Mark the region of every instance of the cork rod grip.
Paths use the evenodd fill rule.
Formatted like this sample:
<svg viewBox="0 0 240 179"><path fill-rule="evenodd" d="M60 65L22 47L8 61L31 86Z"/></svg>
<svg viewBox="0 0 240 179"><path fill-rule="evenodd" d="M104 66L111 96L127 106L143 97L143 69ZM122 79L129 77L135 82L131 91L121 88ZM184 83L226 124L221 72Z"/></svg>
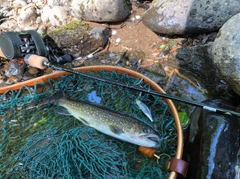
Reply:
<svg viewBox="0 0 240 179"><path fill-rule="evenodd" d="M24 59L25 62L31 66L34 67L41 69L46 69L47 67L48 66L44 66L43 63L45 61L49 62L47 61L49 60L45 57L40 56L33 54L26 56Z"/></svg>
<svg viewBox="0 0 240 179"><path fill-rule="evenodd" d="M0 57L5 58L6 58L1 49L0 50Z"/></svg>
<svg viewBox="0 0 240 179"><path fill-rule="evenodd" d="M43 65L43 62L46 61L48 62L48 59L44 57L33 54L29 54L25 56L24 59L25 63L29 64L30 66L35 67L41 69L46 69L47 67ZM6 58L1 49L0 50L0 57Z"/></svg>

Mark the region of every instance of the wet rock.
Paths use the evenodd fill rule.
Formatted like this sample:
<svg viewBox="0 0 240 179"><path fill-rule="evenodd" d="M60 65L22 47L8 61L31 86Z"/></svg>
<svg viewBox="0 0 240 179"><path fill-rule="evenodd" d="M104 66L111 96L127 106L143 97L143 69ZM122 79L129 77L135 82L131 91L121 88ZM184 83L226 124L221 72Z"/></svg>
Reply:
<svg viewBox="0 0 240 179"><path fill-rule="evenodd" d="M240 45L239 47L240 41L240 36L239 32L240 24L239 25L240 18L240 14L237 14L224 24L222 28L220 30L214 42L212 50L213 60L223 79L229 84L230 84L234 91L239 95L240 95L240 87L239 89L240 83Z"/></svg>
<svg viewBox="0 0 240 179"><path fill-rule="evenodd" d="M144 68L144 70L148 70L149 72L157 74L163 78L156 82L169 94L187 99L189 100L202 102L201 101L211 98L218 98L227 100L231 101L232 100L237 101L236 95L228 84L222 79L214 65L211 57L211 53L212 43L202 45L198 45L191 47L183 47L176 50L170 51L163 59L162 57L157 61L160 63L155 63L150 66ZM189 113L196 108L194 106L178 102L174 102L181 110Z"/></svg>
<svg viewBox="0 0 240 179"><path fill-rule="evenodd" d="M218 30L226 21L234 15L240 12L239 5L240 7L240 0L211 0L213 1L206 0L202 1L192 0L183 1L173 0L172 1L166 0L159 0L151 6L145 14L143 18L143 22L147 27L156 32L163 34L192 34L209 32Z"/></svg>
<svg viewBox="0 0 240 179"><path fill-rule="evenodd" d="M192 101L195 101L200 102L209 98L209 97L205 90L200 88L194 82L196 81L194 81L185 74L172 73L174 74L169 78L168 79L166 85L166 89L164 88L167 94L172 94L170 95L175 96ZM183 111L189 114L190 113L195 109L195 106L186 104L187 103L177 102L178 101L174 102L174 104L179 107L178 108L179 111Z"/></svg>
<svg viewBox="0 0 240 179"><path fill-rule="evenodd" d="M201 101L207 98L207 92L204 85L204 79L201 78L202 73L205 74L204 64L205 65L209 64L209 62L205 64L205 59L207 62L209 58L208 55L208 49L209 45L203 46L189 47L183 48L179 48L176 50L172 51L167 55L167 59L160 59L161 68L163 68L168 77L168 79L165 90L169 93L173 93L175 95L188 99L196 101ZM210 73L209 71L210 75L213 75Z"/></svg>
<svg viewBox="0 0 240 179"><path fill-rule="evenodd" d="M212 43L202 45L198 45L191 47L187 47L179 48L175 51L171 52L169 55L168 61L162 61L163 67L171 66L176 68L182 74L192 81L201 90L206 92L208 96L210 96L214 98L218 98L227 100L231 100L235 98L235 94L231 88L222 78L219 74L215 66L211 57L212 51Z"/></svg>
<svg viewBox="0 0 240 179"><path fill-rule="evenodd" d="M131 8L129 4L128 4L126 0L97 0L93 1L79 0L73 0L71 4L72 12L73 16L81 20L93 21L98 22L115 22L120 21L124 19L130 14L130 10Z"/></svg>
<svg viewBox="0 0 240 179"><path fill-rule="evenodd" d="M57 29L53 31L48 34L55 42L58 47L65 53L71 54L74 57L85 56L91 53L97 49L97 48L102 47L105 45L108 39L109 35L109 29L105 27L95 27L91 29L85 24L79 21L72 21L72 24L68 24L68 25L60 29ZM75 24L80 24L76 26L72 25Z"/></svg>
<svg viewBox="0 0 240 179"><path fill-rule="evenodd" d="M187 177L187 179L213 178L216 179L236 178L237 176L234 169L237 164L240 138L240 123L238 118L228 115L218 114L213 112L205 111L200 110L198 107L191 117L192 121L190 126L190 130L188 142L185 151L187 155L185 160L189 163L189 167ZM222 106L227 102L220 100L213 100L207 104L214 107L218 107L225 108L230 105Z"/></svg>
<svg viewBox="0 0 240 179"><path fill-rule="evenodd" d="M151 65L146 67L147 68L143 68L146 70L152 73L154 73L164 77L164 81L166 78L165 79L166 75L166 74L160 63L155 63Z"/></svg>

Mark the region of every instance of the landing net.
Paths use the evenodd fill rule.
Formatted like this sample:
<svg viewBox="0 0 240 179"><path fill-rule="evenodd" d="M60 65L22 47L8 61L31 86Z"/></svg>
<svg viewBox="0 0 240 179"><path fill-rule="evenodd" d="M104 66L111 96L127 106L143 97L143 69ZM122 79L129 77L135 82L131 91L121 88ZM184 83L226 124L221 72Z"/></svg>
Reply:
<svg viewBox="0 0 240 179"><path fill-rule="evenodd" d="M17 91L8 91L0 96L0 178L15 178L13 179L40 178L88 179L97 178L102 179L145 178L154 179L159 178L163 179L169 177L169 172L164 170L164 163L168 155L174 158L177 144L177 136L173 118L167 104L158 97L147 94L142 94L139 98L139 92L100 81L77 75L64 75L56 80L50 79L45 83L38 83L31 87L23 87ZM48 102L48 98L59 90L63 90L70 99L85 102L91 102L105 107L115 111L127 114L147 123L160 132L164 139L157 150L157 154L165 154L157 162L156 158L150 159L138 151L138 146L121 141L101 133L92 128L84 125L78 120L64 112L64 108ZM88 73L131 85L140 86L146 89L150 89L149 85L141 82L141 79L134 78L126 74L121 75L116 72L111 72L100 71L98 74L90 71ZM150 121L139 108L135 102L137 97L150 108L154 122Z"/></svg>

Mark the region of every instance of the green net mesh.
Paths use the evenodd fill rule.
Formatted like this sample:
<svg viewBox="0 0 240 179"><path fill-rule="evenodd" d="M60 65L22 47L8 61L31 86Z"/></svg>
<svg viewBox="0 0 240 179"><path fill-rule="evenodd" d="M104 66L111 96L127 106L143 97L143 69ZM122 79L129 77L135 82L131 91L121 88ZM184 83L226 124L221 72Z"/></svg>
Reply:
<svg viewBox="0 0 240 179"><path fill-rule="evenodd" d="M148 119L138 107L135 102L136 98L139 97L139 92L105 82L91 79L77 75L63 75L62 77L54 80L50 78L47 83L38 83L31 87L23 87L17 91L8 91L0 96L0 124L1 128L0 139L0 178L68 178L102 178L106 179L117 178L168 178L169 173L163 169L164 163L168 155L174 158L177 144L177 136L173 118L168 108L168 105L155 96L142 93L139 99L147 105L151 110L154 121L153 123ZM156 158L150 159L138 151L138 146L129 143L123 142L99 132L94 129L84 125L79 121L73 117L65 113L63 108L55 104L50 104L47 99L53 94L62 89L70 99L86 102L96 103L112 110L124 113L137 118L152 126L161 133L164 139L157 150L157 154L165 154L157 162ZM148 84L140 83L141 79L134 78L126 74L121 75L115 72L108 72L102 71L98 73L89 72L88 73L96 75L113 80L150 89Z"/></svg>

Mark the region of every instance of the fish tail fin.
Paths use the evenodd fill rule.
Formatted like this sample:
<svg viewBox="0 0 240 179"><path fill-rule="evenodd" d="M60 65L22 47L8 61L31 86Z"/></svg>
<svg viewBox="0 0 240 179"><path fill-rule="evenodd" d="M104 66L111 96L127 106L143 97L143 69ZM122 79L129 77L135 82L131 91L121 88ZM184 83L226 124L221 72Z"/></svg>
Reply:
<svg viewBox="0 0 240 179"><path fill-rule="evenodd" d="M63 90L60 90L58 91L54 94L48 98L48 102L50 103L54 103L58 104L59 99L63 98L67 97L66 96Z"/></svg>

